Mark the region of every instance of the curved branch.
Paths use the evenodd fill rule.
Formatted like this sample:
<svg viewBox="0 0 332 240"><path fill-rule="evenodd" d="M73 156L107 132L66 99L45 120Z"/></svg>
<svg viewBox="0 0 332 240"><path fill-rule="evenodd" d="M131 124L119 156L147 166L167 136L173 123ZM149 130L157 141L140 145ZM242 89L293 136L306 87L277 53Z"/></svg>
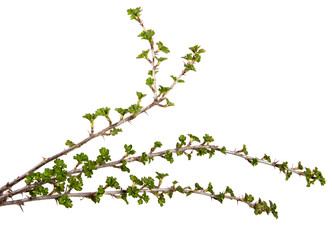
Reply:
<svg viewBox="0 0 332 240"><path fill-rule="evenodd" d="M225 154L233 155L241 158L251 163L255 160L260 163L276 168L280 169L281 165L276 162L277 161L271 162L262 158L261 159L249 156L240 151L234 150L227 150L223 147L215 145L205 145L200 144L196 145L188 145L184 147L164 150L162 151L154 152L147 154L147 158L160 157L164 157L167 152L176 153L190 151L198 151L202 149L206 149L209 150L213 149L221 152ZM53 183L51 182L55 180L55 177L53 177L50 182L40 182L32 184L27 185L19 189L3 194L0 198L0 202L3 201L9 197L12 197L18 194L21 194L37 187L41 185ZM104 164L100 164L96 166L97 169L109 167L113 167L118 168L122 163L125 159L127 163L140 161L142 157L140 154L139 156L135 156L124 158ZM302 171L297 168L292 168L286 167L283 171L284 174L291 172L296 174L300 176L304 176L305 171L303 169ZM71 176L75 174L81 173L85 172L83 168L76 168L76 167L68 172L67 177ZM311 179L314 179L314 176L311 176Z"/></svg>

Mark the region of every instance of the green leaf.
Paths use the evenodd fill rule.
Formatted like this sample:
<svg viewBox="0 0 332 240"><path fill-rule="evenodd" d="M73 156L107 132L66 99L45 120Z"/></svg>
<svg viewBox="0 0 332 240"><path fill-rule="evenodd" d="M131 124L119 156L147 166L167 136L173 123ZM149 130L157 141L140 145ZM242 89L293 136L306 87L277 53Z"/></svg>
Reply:
<svg viewBox="0 0 332 240"><path fill-rule="evenodd" d="M130 175L130 178L134 184L136 184L140 186L143 185L143 181L135 176L136 175Z"/></svg>
<svg viewBox="0 0 332 240"><path fill-rule="evenodd" d="M206 148L201 148L197 150L197 156L202 156L208 153L208 149Z"/></svg>
<svg viewBox="0 0 332 240"><path fill-rule="evenodd" d="M213 155L215 155L215 149L212 148L209 153L209 159L212 158Z"/></svg>
<svg viewBox="0 0 332 240"><path fill-rule="evenodd" d="M210 181L207 189L208 193L209 192L212 194L214 194L213 187Z"/></svg>
<svg viewBox="0 0 332 240"><path fill-rule="evenodd" d="M138 96L138 101L141 101L142 98L148 95L146 94L144 94L140 92L136 92L137 98Z"/></svg>
<svg viewBox="0 0 332 240"><path fill-rule="evenodd" d="M160 194L158 198L158 202L162 208L163 204L164 205L166 200L165 199L164 194Z"/></svg>
<svg viewBox="0 0 332 240"><path fill-rule="evenodd" d="M203 49L199 49L198 51L199 55L201 53L203 53L207 52Z"/></svg>
<svg viewBox="0 0 332 240"><path fill-rule="evenodd" d="M270 201L269 200L270 204L270 208L273 215L277 220L278 218L278 212L276 210L277 207L276 204Z"/></svg>
<svg viewBox="0 0 332 240"><path fill-rule="evenodd" d="M34 172L30 173L30 174L26 176L25 182L28 184L30 184L34 181L35 173Z"/></svg>
<svg viewBox="0 0 332 240"><path fill-rule="evenodd" d="M244 202L246 202L250 203L254 201L254 197L250 194L249 196L246 192L244 199Z"/></svg>
<svg viewBox="0 0 332 240"><path fill-rule="evenodd" d="M191 140L189 141L194 142L192 141L200 142L200 139L197 137L191 134L188 134L188 136L189 136Z"/></svg>
<svg viewBox="0 0 332 240"><path fill-rule="evenodd" d="M187 63L189 64L184 64L185 70L188 71L196 71L196 69L193 64Z"/></svg>
<svg viewBox="0 0 332 240"><path fill-rule="evenodd" d="M147 177L143 177L142 180L143 181L145 186L149 189L157 188L156 187L154 181L156 180L151 177L145 178Z"/></svg>
<svg viewBox="0 0 332 240"><path fill-rule="evenodd" d="M214 138L211 136L207 134L206 134L203 136L204 142L209 143L214 141Z"/></svg>
<svg viewBox="0 0 332 240"><path fill-rule="evenodd" d="M70 140L67 140L65 144L67 146L71 148L72 147L76 144Z"/></svg>
<svg viewBox="0 0 332 240"><path fill-rule="evenodd" d="M169 58L161 57L155 57L158 61L160 63L168 59Z"/></svg>
<svg viewBox="0 0 332 240"><path fill-rule="evenodd" d="M245 144L243 144L243 147L241 151L246 155L248 155L248 152Z"/></svg>
<svg viewBox="0 0 332 240"><path fill-rule="evenodd" d="M118 134L120 132L122 132L122 129L118 128L114 128L110 130L110 135L114 136Z"/></svg>
<svg viewBox="0 0 332 240"><path fill-rule="evenodd" d="M67 196L69 195L62 195L58 200L59 204L62 205L63 205L67 208L71 208L73 206L72 204L72 200Z"/></svg>
<svg viewBox="0 0 332 240"><path fill-rule="evenodd" d="M138 105L139 104L135 104L131 105L128 109L129 113L136 115L143 107Z"/></svg>
<svg viewBox="0 0 332 240"><path fill-rule="evenodd" d="M88 156L86 154L82 153L78 154L76 154L73 158L79 162L77 163L87 162L88 160Z"/></svg>
<svg viewBox="0 0 332 240"><path fill-rule="evenodd" d="M53 186L54 187L53 190L54 193L62 194L65 190L65 183L63 182L61 183L54 183Z"/></svg>
<svg viewBox="0 0 332 240"><path fill-rule="evenodd" d="M79 176L71 176L66 180L68 181L68 185L67 187L71 189L72 188L76 190L77 191L81 191L83 186L83 181L81 177Z"/></svg>
<svg viewBox="0 0 332 240"><path fill-rule="evenodd" d="M300 160L298 163L298 167L296 167L300 170L303 170L303 167Z"/></svg>
<svg viewBox="0 0 332 240"><path fill-rule="evenodd" d="M152 37L154 36L155 32L153 30L149 29L149 30L144 31L146 30L144 30L137 36L140 37L145 40L149 40L147 41L152 42Z"/></svg>
<svg viewBox="0 0 332 240"><path fill-rule="evenodd" d="M132 21L133 19L137 20L141 14L140 14L142 11L141 7L138 7L134 9L128 9L127 11L128 15L130 15Z"/></svg>
<svg viewBox="0 0 332 240"><path fill-rule="evenodd" d="M180 186L179 185L176 189L178 192L183 193L184 193L184 189Z"/></svg>
<svg viewBox="0 0 332 240"><path fill-rule="evenodd" d="M97 158L96 163L99 164L103 164L109 161L111 161L110 155L109 154L109 150L103 147L102 149L101 147L100 151L99 149L100 155L97 156Z"/></svg>
<svg viewBox="0 0 332 240"><path fill-rule="evenodd" d="M150 199L148 195L147 195L145 191L142 196L142 200L143 199L145 203L148 203L149 199Z"/></svg>
<svg viewBox="0 0 332 240"><path fill-rule="evenodd" d="M173 191L168 191L168 193L167 193L170 199L173 197Z"/></svg>
<svg viewBox="0 0 332 240"><path fill-rule="evenodd" d="M168 48L167 47L163 45L163 43L159 41L159 42L156 43L158 47L159 50L167 54L170 52Z"/></svg>
<svg viewBox="0 0 332 240"><path fill-rule="evenodd" d="M186 145L186 141L185 143L186 140L186 137L184 135L180 135L179 140L182 145Z"/></svg>
<svg viewBox="0 0 332 240"><path fill-rule="evenodd" d="M96 118L98 116L108 116L110 111L110 108L106 107L104 108L100 108L96 110L95 114Z"/></svg>
<svg viewBox="0 0 332 240"><path fill-rule="evenodd" d="M96 119L98 115L94 114L95 113L91 114L90 113L86 114L82 117L88 119L89 120L91 124L93 124L95 119Z"/></svg>
<svg viewBox="0 0 332 240"><path fill-rule="evenodd" d="M178 78L173 75L170 76L174 79L173 80L178 82L179 83L184 83L184 80L179 79L180 80L177 80Z"/></svg>
<svg viewBox="0 0 332 240"><path fill-rule="evenodd" d="M269 156L265 154L262 160L265 160L271 163L271 159L270 156Z"/></svg>
<svg viewBox="0 0 332 240"><path fill-rule="evenodd" d="M223 203L223 201L225 197L225 195L223 193L219 193L216 199L218 201L221 203Z"/></svg>
<svg viewBox="0 0 332 240"><path fill-rule="evenodd" d="M191 53L187 54L186 55L181 58L183 58L189 61L189 60L193 60L193 57Z"/></svg>
<svg viewBox="0 0 332 240"><path fill-rule="evenodd" d="M159 85L159 89L158 89L161 94L164 94L168 92L171 88L170 87L166 87Z"/></svg>
<svg viewBox="0 0 332 240"><path fill-rule="evenodd" d="M225 192L225 193L229 193L232 197L236 197L235 196L232 189L228 186L227 185Z"/></svg>
<svg viewBox="0 0 332 240"><path fill-rule="evenodd" d="M292 172L287 170L286 175L286 181L289 180L290 176L291 178Z"/></svg>
<svg viewBox="0 0 332 240"><path fill-rule="evenodd" d="M132 198L137 198L139 195L138 196L139 190L135 185L134 187L128 186L126 192L127 190L128 195L134 197Z"/></svg>
<svg viewBox="0 0 332 240"><path fill-rule="evenodd" d="M67 166L64 162L64 161L60 159L56 159L54 162L56 166L62 169L66 168Z"/></svg>
<svg viewBox="0 0 332 240"><path fill-rule="evenodd" d="M109 150L104 147L103 147L99 149L100 155L104 157L110 156L109 155Z"/></svg>
<svg viewBox="0 0 332 240"><path fill-rule="evenodd" d="M154 148L160 148L162 145L162 143L158 141L157 141L155 142L154 143Z"/></svg>
<svg viewBox="0 0 332 240"><path fill-rule="evenodd" d="M147 59L148 58L148 54L150 49L146 50L145 51L143 50L141 54L140 54L135 58L139 59L143 58Z"/></svg>
<svg viewBox="0 0 332 240"><path fill-rule="evenodd" d="M119 189L120 189L120 186L118 182L117 183L117 178L111 177L107 177L106 182L107 185L112 188Z"/></svg>
<svg viewBox="0 0 332 240"><path fill-rule="evenodd" d="M125 204L129 204L129 203L127 199L127 193L123 193L122 195L121 193L121 199L122 199L127 203Z"/></svg>
<svg viewBox="0 0 332 240"><path fill-rule="evenodd" d="M220 149L220 153L221 152L224 154L226 154L226 147L224 146Z"/></svg>
<svg viewBox="0 0 332 240"><path fill-rule="evenodd" d="M122 116L124 116L127 112L128 114L128 109L119 108L115 108L115 112L116 111Z"/></svg>
<svg viewBox="0 0 332 240"><path fill-rule="evenodd" d="M55 175L54 171L52 169L46 168L45 168L43 173L42 174L42 181L45 182L50 182L52 177Z"/></svg>
<svg viewBox="0 0 332 240"><path fill-rule="evenodd" d="M130 173L130 169L126 166L127 162L128 161L124 160L122 162L121 168L120 166L121 171Z"/></svg>
<svg viewBox="0 0 332 240"><path fill-rule="evenodd" d="M203 188L197 183L195 183L195 190L203 190Z"/></svg>
<svg viewBox="0 0 332 240"><path fill-rule="evenodd" d="M161 181L167 176L170 176L166 173L162 173L156 172L157 176L155 177Z"/></svg>
<svg viewBox="0 0 332 240"><path fill-rule="evenodd" d="M132 155L136 153L136 152L137 151L133 150L133 146L131 144L129 145L126 144L124 145L125 151L128 155Z"/></svg>
<svg viewBox="0 0 332 240"><path fill-rule="evenodd" d="M199 48L201 47L197 45L194 45L196 46L190 47L188 48L194 53L198 52ZM205 51L204 49L203 51Z"/></svg>
<svg viewBox="0 0 332 240"><path fill-rule="evenodd" d="M87 178L91 178L93 174L93 170L97 170L97 163L95 161L87 160L89 161L85 162L82 168L84 169L84 173Z"/></svg>
<svg viewBox="0 0 332 240"><path fill-rule="evenodd" d="M279 167L279 168L281 172L285 172L288 168L288 162L283 162Z"/></svg>
<svg viewBox="0 0 332 240"><path fill-rule="evenodd" d="M174 161L173 157L172 152L171 152L168 150L167 150L164 156L167 161L168 161L172 164Z"/></svg>
<svg viewBox="0 0 332 240"><path fill-rule="evenodd" d="M257 158L253 158L251 162L252 166L254 166L258 165L258 159Z"/></svg>
<svg viewBox="0 0 332 240"><path fill-rule="evenodd" d="M154 81L154 79L150 77L146 79L146 85L151 86L153 85Z"/></svg>

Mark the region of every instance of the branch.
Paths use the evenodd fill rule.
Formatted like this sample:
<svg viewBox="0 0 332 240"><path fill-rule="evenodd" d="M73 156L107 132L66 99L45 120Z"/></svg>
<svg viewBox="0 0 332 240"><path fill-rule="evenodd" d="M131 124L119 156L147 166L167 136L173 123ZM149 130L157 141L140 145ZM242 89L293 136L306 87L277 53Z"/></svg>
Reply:
<svg viewBox="0 0 332 240"><path fill-rule="evenodd" d="M151 149L149 154L143 153L141 155L135 156L126 155L119 160L106 163L96 164L94 170L107 167L122 168L125 160L125 165L132 162L141 162L144 164L153 160L154 157L161 157L172 163L174 162L173 156L169 153L174 153L178 155L185 154L190 161L193 151L197 151L197 156L202 156L208 154L210 158L214 155L216 151L226 154L237 156L247 161L252 165L255 166L259 163L261 163L278 169L286 175L286 181L290 178L292 172L300 176L306 176L307 184L313 184L314 181L319 180L323 186L325 183L325 179L321 176L308 168L304 171L300 161L297 167L291 168L287 166L287 162L280 164L276 161L272 162L269 156L265 154L264 157L260 158L248 156L248 152L245 144L241 150L225 150L227 148L216 145L210 145L210 141L214 141L213 137L206 134L203 138L207 139L201 144L192 145L194 139L200 141L196 136L189 134L191 140L187 143L185 142L186 138L183 134L179 138L180 142L178 143L176 148L155 152L156 146L157 142L161 147L162 143L156 141L155 146ZM39 181L35 183L27 185L17 190L6 193L2 196L0 196L0 202L10 197L27 192L39 186L46 184L53 184L56 180L56 176L54 176L47 182ZM80 174L85 172L88 168L78 168L79 162L73 169L68 172L66 176L69 177L75 174ZM126 167L127 170L121 169L124 171L131 171ZM131 148L127 151L133 151L131 144ZM187 152L191 150L191 154ZM87 155L85 159L88 159Z"/></svg>
<svg viewBox="0 0 332 240"><path fill-rule="evenodd" d="M235 196L232 189L227 186L226 190L223 193L215 194L210 182L207 189L203 189L197 182L195 185L195 189L193 190L189 187L184 188L180 186L175 187L176 181L174 181L172 187L164 188L159 187L157 188L151 188L143 187L139 189L134 185L126 189L122 189L110 191L105 191L101 186L97 191L89 192L69 193L64 195L60 194L41 196L33 197L29 197L17 200L13 200L0 203L0 206L17 205L21 207L27 202L47 200L53 199L68 207L72 207L72 202L69 198L86 198L90 199L96 203L100 201L100 197L107 195L114 197L118 199L123 199L128 205L127 195L131 196L134 198L139 198L138 203L148 202L149 198L145 193L150 193L157 197L159 205L163 206L166 201L163 194L167 194L171 199L175 191L186 195L197 194L209 197L222 203L224 199L236 200L238 202L242 202L248 205L249 207L254 209L256 215L265 212L268 214L271 212L275 218L278 218L278 213L276 210L276 205L270 201L270 206L268 206L266 202L259 199L255 203L252 195L245 194L245 196L239 197ZM143 193L143 195L139 195L139 193Z"/></svg>

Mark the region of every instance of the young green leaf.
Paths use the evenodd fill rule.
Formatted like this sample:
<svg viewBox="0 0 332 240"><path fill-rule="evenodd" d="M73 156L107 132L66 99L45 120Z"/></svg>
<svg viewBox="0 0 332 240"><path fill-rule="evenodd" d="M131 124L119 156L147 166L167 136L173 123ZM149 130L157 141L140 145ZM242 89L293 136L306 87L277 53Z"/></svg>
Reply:
<svg viewBox="0 0 332 240"><path fill-rule="evenodd" d="M153 30L149 29L149 30L144 31L146 30L144 30L137 36L140 37L145 40L149 40L147 41L152 42L152 37L154 36L155 32Z"/></svg>
<svg viewBox="0 0 332 240"><path fill-rule="evenodd" d="M95 115L96 116L105 116L105 117L109 115L110 109L111 108L106 107L104 108L100 108L96 110Z"/></svg>
<svg viewBox="0 0 332 240"><path fill-rule="evenodd" d="M209 145L209 143L214 141L214 138L211 136L207 134L206 133L203 137L204 141L204 143L208 143Z"/></svg>
<svg viewBox="0 0 332 240"><path fill-rule="evenodd" d="M168 48L167 47L163 45L163 43L159 41L159 42L156 43L158 47L159 50L167 54L170 52Z"/></svg>
<svg viewBox="0 0 332 240"><path fill-rule="evenodd" d="M148 95L146 94L144 94L140 92L136 92L137 98L138 96L138 101L140 102L142 98L143 98Z"/></svg>
<svg viewBox="0 0 332 240"><path fill-rule="evenodd" d="M139 59L143 58L148 59L148 54L150 50L150 49L146 50L143 50L141 54L140 54L135 58Z"/></svg>
<svg viewBox="0 0 332 240"><path fill-rule="evenodd" d="M71 148L71 147L75 146L75 143L70 140L67 140L65 144L67 146Z"/></svg>
<svg viewBox="0 0 332 240"><path fill-rule="evenodd" d="M89 160L87 155L83 153L79 153L81 154L76 154L73 158L79 162L77 163L87 162Z"/></svg>
<svg viewBox="0 0 332 240"><path fill-rule="evenodd" d="M127 161L125 160L123 160L122 163L121 168L120 166L121 171L130 173L130 169L125 165L127 165Z"/></svg>
<svg viewBox="0 0 332 240"><path fill-rule="evenodd" d="M59 204L62 205L63 205L67 208L71 208L73 206L72 204L72 200L67 196L69 195L62 195L58 200Z"/></svg>
<svg viewBox="0 0 332 240"><path fill-rule="evenodd" d="M131 20L136 20L142 15L140 14L142 11L141 7L138 7L134 9L128 9L127 12L129 16L130 14Z"/></svg>
<svg viewBox="0 0 332 240"><path fill-rule="evenodd" d="M107 177L106 182L107 186L112 188L119 189L120 189L120 186L118 182L117 183L117 178L111 177Z"/></svg>
<svg viewBox="0 0 332 240"><path fill-rule="evenodd" d="M86 114L82 117L88 119L89 120L91 124L93 124L95 119L96 119L98 115L94 114L95 113L91 114L90 113Z"/></svg>
<svg viewBox="0 0 332 240"><path fill-rule="evenodd" d="M174 157L173 159L172 151L171 153L169 150L167 150L164 156L166 160L170 162L171 163L175 162L174 161Z"/></svg>

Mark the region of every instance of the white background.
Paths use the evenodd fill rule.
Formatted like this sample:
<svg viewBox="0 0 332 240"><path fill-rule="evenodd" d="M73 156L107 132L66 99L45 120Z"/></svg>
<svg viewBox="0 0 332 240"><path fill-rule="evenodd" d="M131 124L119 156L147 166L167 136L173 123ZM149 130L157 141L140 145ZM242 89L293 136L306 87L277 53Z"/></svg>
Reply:
<svg viewBox="0 0 332 240"><path fill-rule="evenodd" d="M155 140L160 140L166 149L174 147L179 135L190 133L200 136L208 133L214 137L217 143L230 149L239 148L246 143L250 155L260 157L267 153L273 160L288 161L290 166L301 160L304 166L312 168L318 166L328 180L324 188L318 183L307 189L305 179L293 175L289 181L276 169L260 165L254 168L242 159L219 154L212 159L195 157L191 162L179 157L172 166L164 160L158 159L148 167L138 164L130 164L132 172L138 176L151 175L156 171L169 173L168 181L177 180L184 185L193 185L196 181L205 186L211 181L216 192L222 191L229 185L239 197L246 192L278 204L279 220L265 214L257 216L244 204L226 200L223 205L204 196L185 196L177 194L161 209L152 195L149 205L138 206L134 199L128 206L122 201L105 196L97 206L89 200L74 199L74 208L68 209L56 205L55 201L31 202L24 205L24 214L18 206L0 207L1 234L21 239L30 239L35 236L50 239L79 237L83 238L166 239L175 238L198 239L231 237L238 239L246 236L257 239L271 239L292 238L311 239L330 235L331 197L331 160L332 127L331 104L332 6L330 1L192 1L71 1L44 1L0 1L0 115L1 137L0 181L2 185L23 173L46 157L63 150L67 139L77 142L88 136L89 122L80 116L109 105L114 122L119 117L113 108L126 107L136 102L136 91L150 94L142 103L146 105L151 101L151 95L145 81L150 66L146 61L134 59L148 44L136 37L142 30L138 24L127 16L127 8L143 7L142 18L147 28L156 30L155 40L163 42L171 51L166 62L162 64L158 76L159 84L166 86L171 83L170 74L178 75L183 67L181 57L188 52L188 47L198 44L207 50L195 72L191 72L184 78L185 84L177 86L168 98L177 106L167 109L155 108L122 127L124 132L115 137L97 140L63 158L71 165L73 154L85 151L92 160L97 154L100 147L109 147L113 161L123 156L123 144L132 144L138 153L149 150ZM85 190L93 190L105 181L105 176L117 176L125 186L128 182L118 169L104 169ZM96 123L97 131L107 125L105 121L99 119Z"/></svg>

